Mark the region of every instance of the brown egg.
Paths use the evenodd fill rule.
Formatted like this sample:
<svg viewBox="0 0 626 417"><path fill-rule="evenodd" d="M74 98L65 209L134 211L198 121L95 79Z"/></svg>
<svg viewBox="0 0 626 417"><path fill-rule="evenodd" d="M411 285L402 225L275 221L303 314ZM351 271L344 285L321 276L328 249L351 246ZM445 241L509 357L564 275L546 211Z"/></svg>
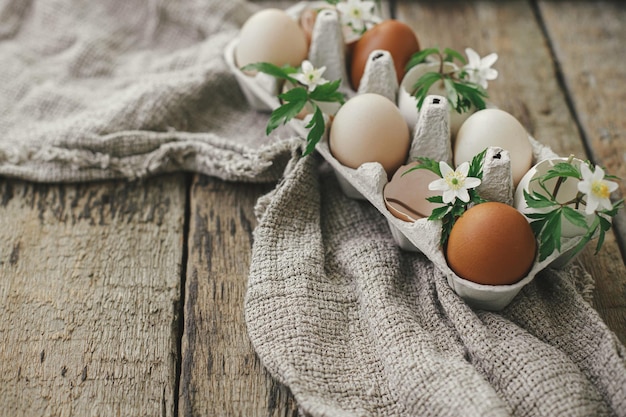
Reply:
<svg viewBox="0 0 626 417"><path fill-rule="evenodd" d="M307 44L311 44L313 30L314 28L318 13L318 10L313 8L306 8L301 14L299 19L299 23L302 29L306 36Z"/></svg>
<svg viewBox="0 0 626 417"><path fill-rule="evenodd" d="M351 75L351 82L354 90L358 90L359 85L370 53L375 50L380 49L389 51L393 59L398 81L399 84L404 74L404 69L410 58L414 53L420 50L418 39L412 29L404 23L396 20L385 20L366 32L355 44L352 54L350 71Z"/></svg>
<svg viewBox="0 0 626 417"><path fill-rule="evenodd" d="M537 247L536 239L528 222L522 214L512 207L506 204L497 202L487 202L475 206L466 211L455 223L449 236L446 251L447 262L451 269L460 277L480 284L493 285L503 285L512 284L525 277L531 268L535 258Z"/></svg>

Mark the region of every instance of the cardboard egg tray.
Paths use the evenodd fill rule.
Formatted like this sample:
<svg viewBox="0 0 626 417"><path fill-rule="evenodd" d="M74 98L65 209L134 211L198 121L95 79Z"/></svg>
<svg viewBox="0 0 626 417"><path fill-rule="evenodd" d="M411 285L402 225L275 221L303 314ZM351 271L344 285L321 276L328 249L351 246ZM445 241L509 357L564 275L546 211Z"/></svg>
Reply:
<svg viewBox="0 0 626 417"><path fill-rule="evenodd" d="M552 264L578 244L581 238L563 239L561 253L556 252L542 262L535 261L527 276L512 285L485 285L466 280L456 275L447 264L444 253L440 245L441 223L423 218L410 223L397 218L387 209L383 196L383 190L388 181L387 174L380 163L375 162L365 163L356 169L344 166L334 158L329 149L328 134L323 138L315 148L334 169L341 188L351 198L365 199L378 209L388 222L394 239L402 249L422 252L447 276L449 286L472 307L490 310L500 310L510 303L520 290L533 279L538 272ZM319 13L314 29L308 58L315 67L327 66L324 78L331 80L342 78L341 90L349 97L366 92L380 94L395 102L398 89L398 84L391 56L387 51L380 50L371 52L358 92L350 89L346 70L343 38L336 11L326 10ZM447 100L440 96L428 96L418 116L407 163L420 156L451 162L452 156L449 129L449 110ZM512 205L514 192L508 151L500 148L488 148L483 167L483 179L478 191L483 198ZM239 39L234 39L225 50L225 60L238 81L251 106L260 111L271 111L280 105L277 97L278 87L273 78L260 74L253 76L247 75L240 71L234 60L234 52ZM550 148L529 137L533 150L533 164L541 160L558 157ZM294 118L289 123L304 139L308 133L303 121ZM287 10L295 19L304 8L313 3L299 4Z"/></svg>

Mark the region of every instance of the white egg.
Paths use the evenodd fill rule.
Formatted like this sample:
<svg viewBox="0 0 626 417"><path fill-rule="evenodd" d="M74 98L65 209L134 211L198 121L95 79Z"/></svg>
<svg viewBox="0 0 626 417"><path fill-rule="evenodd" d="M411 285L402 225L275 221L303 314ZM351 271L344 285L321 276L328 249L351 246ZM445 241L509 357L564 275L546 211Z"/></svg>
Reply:
<svg viewBox="0 0 626 417"><path fill-rule="evenodd" d="M251 16L245 23L241 29L235 55L237 65L241 67L251 63L266 62L279 66L289 65L297 68L306 57L308 52L308 45L306 36L299 24L284 11L278 9L268 8L260 11Z"/></svg>
<svg viewBox="0 0 626 417"><path fill-rule="evenodd" d="M330 139L329 143L331 152L340 163L351 168L357 168L362 164L368 162L380 162L390 178L405 161L408 154L410 143L408 127L395 104L388 99L378 94L366 93L354 97L347 101L337 112L330 129Z"/></svg>
<svg viewBox="0 0 626 417"><path fill-rule="evenodd" d="M507 112L497 109L484 109L473 114L462 124L457 134L454 146L454 162L456 166L466 161L471 161L474 156L488 147L500 147L508 151L510 155L513 184L517 185L526 172L530 169L532 162L532 147L526 130L516 118Z"/></svg>

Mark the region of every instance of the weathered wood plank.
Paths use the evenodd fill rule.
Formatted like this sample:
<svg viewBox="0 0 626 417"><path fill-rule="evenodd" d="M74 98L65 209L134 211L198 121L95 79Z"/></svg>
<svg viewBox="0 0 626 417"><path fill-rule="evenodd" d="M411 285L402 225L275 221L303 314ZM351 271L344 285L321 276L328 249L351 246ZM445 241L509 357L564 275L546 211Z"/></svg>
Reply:
<svg viewBox="0 0 626 417"><path fill-rule="evenodd" d="M174 411L176 368L176 326L180 289L179 284L185 195L184 176L179 175L140 183L111 182L76 185L39 185L0 178L0 356L0 415L21 416L77 416L81 415L172 416Z"/></svg>
<svg viewBox="0 0 626 417"><path fill-rule="evenodd" d="M273 380L262 367L247 336L243 306L251 253L252 231L256 224L253 207L257 198L269 190L271 186L226 183L219 180L197 175L194 181L191 193L191 208L189 242L189 255L185 291L185 323L182 347L182 363L179 414L183 416L283 416L296 414L296 406L287 389Z"/></svg>
<svg viewBox="0 0 626 417"><path fill-rule="evenodd" d="M185 325L182 344L182 358L179 409L180 416L204 415L225 416L285 416L297 414L297 407L288 389L272 378L262 366L248 339L244 318L243 306L251 252L252 232L256 224L253 207L258 197L271 189L273 185L230 184L196 175L191 191L189 254L185 290ZM294 4L294 1L256 1L260 7L274 7L285 9ZM383 2L384 15L389 16L388 2Z"/></svg>
<svg viewBox="0 0 626 417"><path fill-rule="evenodd" d="M623 116L626 111L626 68L623 63L626 52L626 3L614 1L574 2L562 2L540 1L539 8L566 86L572 98L574 108L584 132L593 158L604 165L613 173L622 178L626 178L626 120ZM622 181L621 186L622 195L626 195L626 183Z"/></svg>
<svg viewBox="0 0 626 417"><path fill-rule="evenodd" d="M588 147L591 159L622 179L626 178L626 99L624 58L626 54L626 3L614 1L588 2L558 2L540 1L539 6L540 13L550 39L565 85ZM623 262L600 259L597 280L603 280L598 286L597 306L605 313L607 322L618 326L622 341L626 341L626 282ZM621 240L623 257L626 249L626 213L623 209L615 224ZM622 180L620 184L621 197L626 196L626 183Z"/></svg>
<svg viewBox="0 0 626 417"><path fill-rule="evenodd" d="M536 139L548 145L559 154L585 156L585 149L575 121L568 108L566 95L562 90L556 76L557 71L546 39L530 4L522 1L506 2L466 2L462 1L424 2L401 1L398 5L398 18L412 25L419 37L423 48L432 46L449 47L462 51L467 47L472 47L482 56L495 51L500 55L495 67L499 72L498 79L489 83L490 99L499 107L515 115ZM607 324L618 336L622 342L626 342L626 273L614 235L610 234L601 253L595 256L591 247L586 248L580 256L581 263L596 279L594 305ZM619 96L607 95L605 106L618 108ZM577 2L569 7L554 6L554 12L561 14L563 9L576 9L586 2ZM580 22L572 20L563 27L580 26ZM610 65L620 66L616 61L620 59L617 55Z"/></svg>

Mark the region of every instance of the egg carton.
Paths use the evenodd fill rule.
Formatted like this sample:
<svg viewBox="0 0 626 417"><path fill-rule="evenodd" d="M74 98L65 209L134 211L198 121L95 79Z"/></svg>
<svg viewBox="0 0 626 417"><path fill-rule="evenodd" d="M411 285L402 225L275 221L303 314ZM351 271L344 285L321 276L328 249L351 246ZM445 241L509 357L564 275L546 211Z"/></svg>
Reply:
<svg viewBox="0 0 626 417"><path fill-rule="evenodd" d="M438 269L444 273L451 288L472 307L495 311L501 310L542 270L557 261L560 255L572 250L582 238L563 239L561 253L555 253L539 263L536 259L526 277L510 285L483 285L461 278L450 269L440 244L441 232L441 222L422 218L410 223L395 217L387 208L382 192L388 181L387 173L379 162L368 162L355 169L341 164L330 152L327 132L323 139L317 144L316 149L331 166L344 193L351 198L367 200L386 218L395 241L404 250L422 252ZM353 91L349 85L346 69L343 37L336 11L325 10L319 13L314 27L308 59L317 67L326 66L325 79L343 79L340 89L349 97L359 94L372 93L383 95L395 103L398 90L398 84L391 55L385 50L375 50L370 55L358 91ZM452 157L450 134L450 112L446 98L441 96L428 96L418 116L406 164L422 156L451 163ZM483 167L483 180L477 190L484 199L513 205L514 190L508 151L501 148L492 147L487 149ZM234 39L225 50L225 59L230 69L235 75L251 106L260 111L271 111L280 105L277 95L280 86L262 74L252 76L244 74L235 64L234 53L238 39ZM533 152L533 164L539 161L559 157L551 149L529 136ZM306 137L309 131L302 120L294 119L288 122L302 138ZM307 6L300 3L286 11L295 17Z"/></svg>

